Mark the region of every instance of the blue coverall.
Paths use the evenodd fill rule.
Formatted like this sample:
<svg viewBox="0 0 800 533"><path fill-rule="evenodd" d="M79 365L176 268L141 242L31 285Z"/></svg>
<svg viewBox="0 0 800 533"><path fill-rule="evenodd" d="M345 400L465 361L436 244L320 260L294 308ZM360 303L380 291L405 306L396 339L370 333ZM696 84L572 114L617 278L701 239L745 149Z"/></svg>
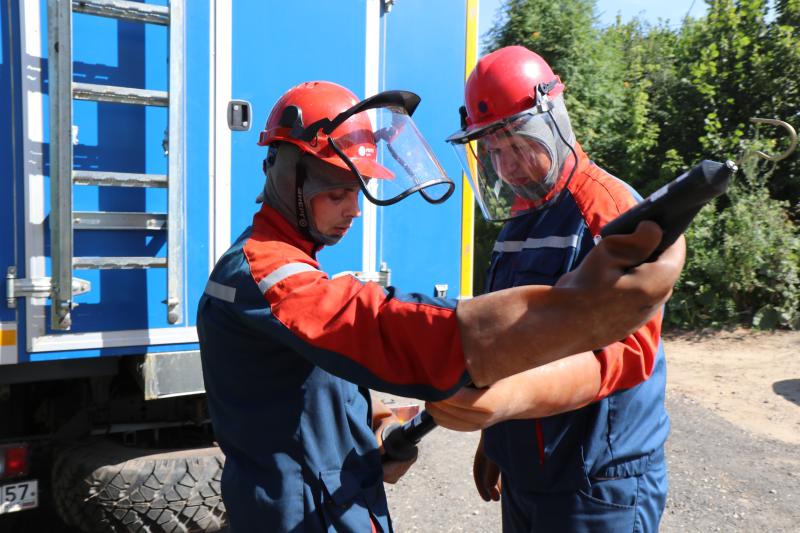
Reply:
<svg viewBox="0 0 800 533"><path fill-rule="evenodd" d="M502 469L503 531L519 533L526 532L656 532L666 499L667 479L663 448L670 426L664 404L666 365L660 334L661 313L630 337L595 352L602 366L601 389L595 402L581 409L537 420L512 420L487 428L484 433L485 455ZM529 284L553 285L563 273L574 270L597 241L601 227L641 199L626 185L593 164L577 144L578 163L569 185L557 203L511 220L502 229L494 247L486 287L489 292Z"/></svg>
<svg viewBox="0 0 800 533"><path fill-rule="evenodd" d="M368 387L402 395L434 400L447 397L468 382L455 311L455 301L400 294L346 275L330 280L314 257L319 247L305 238L276 211L264 204L251 226L217 262L199 304L197 323L205 383L215 436L227 458L221 484L232 533L332 532L392 531L384 490L381 459L372 429Z"/></svg>

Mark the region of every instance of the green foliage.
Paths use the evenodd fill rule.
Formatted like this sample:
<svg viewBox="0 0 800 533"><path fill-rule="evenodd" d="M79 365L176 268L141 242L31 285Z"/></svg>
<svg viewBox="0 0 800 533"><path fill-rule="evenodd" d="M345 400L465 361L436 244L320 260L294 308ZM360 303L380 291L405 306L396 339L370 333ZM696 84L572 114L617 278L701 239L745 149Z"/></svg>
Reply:
<svg viewBox="0 0 800 533"><path fill-rule="evenodd" d="M775 22L769 25L766 38L770 45L764 63L762 76L767 78L770 86L764 96L766 100L760 116L778 117L791 122L796 128L800 126L800 0L779 0L775 2L777 15ZM770 188L776 197L786 199L794 206L800 205L800 156L796 153L777 167L782 179L770 182ZM800 216L799 211L794 216Z"/></svg>
<svg viewBox="0 0 800 533"><path fill-rule="evenodd" d="M473 291L474 295L484 294L485 290L487 271L490 265L490 261L493 245L502 227L502 223L495 223L487 221L481 216L476 216L474 234L474 252L473 259L474 263L473 268ZM480 210L476 202L475 212L479 214Z"/></svg>
<svg viewBox="0 0 800 533"><path fill-rule="evenodd" d="M668 305L666 319L669 324L686 328L717 327L743 324L762 329L781 327L800 329L800 237L795 226L786 215L786 202L771 199L764 183L750 183L744 181L733 186L729 194L731 202L729 207L721 210L719 205L709 205L703 209L687 232L687 261L680 281Z"/></svg>
<svg viewBox="0 0 800 533"><path fill-rule="evenodd" d="M764 171L750 155L756 147L775 154L787 148L784 132L768 126L751 126L751 117L781 118L800 127L800 0L708 0L708 15L700 19L686 19L678 29L660 23L652 27L635 19L602 28L595 25L595 0L506 0L502 18L489 33L488 49L519 43L544 56L566 84L565 99L577 138L596 162L647 195L702 159L736 159L745 162L729 195L700 213L687 234L688 261L667 315L670 324L687 328L744 324L767 329L775 327L800 327L800 245L797 224L800 219L800 156L796 154ZM499 227L481 221L476 222L476 260L476 288ZM768 17L769 5L774 7L774 16Z"/></svg>

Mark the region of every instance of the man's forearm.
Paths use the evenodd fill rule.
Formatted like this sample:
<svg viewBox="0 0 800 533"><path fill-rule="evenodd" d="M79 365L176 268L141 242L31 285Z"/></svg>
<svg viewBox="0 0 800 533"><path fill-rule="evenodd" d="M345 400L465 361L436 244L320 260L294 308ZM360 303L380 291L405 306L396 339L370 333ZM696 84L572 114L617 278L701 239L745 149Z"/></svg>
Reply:
<svg viewBox="0 0 800 533"><path fill-rule="evenodd" d="M587 301L586 296L575 290L540 286L527 286L497 292L481 296L480 305L469 305L472 301L463 302L458 309L467 368L474 383L481 388L503 378L572 354L590 351L626 335L628 331L609 331L608 325L592 307L598 302Z"/></svg>
<svg viewBox="0 0 800 533"><path fill-rule="evenodd" d="M497 382L494 386L505 386L506 380L515 389L510 397L524 398L512 418L517 419L543 418L575 410L591 403L597 395L601 382L601 364L592 351L572 355Z"/></svg>
<svg viewBox="0 0 800 533"><path fill-rule="evenodd" d="M577 269L564 275L554 287L534 286L517 287L481 296L458 303L457 315L467 369L474 383L480 387L487 386L503 378L569 355L598 349L628 336L653 316L669 297L682 268L685 257L685 243L682 237L652 263L642 263L660 242L661 232L654 223L642 223L633 235L607 237L591 251Z"/></svg>
<svg viewBox="0 0 800 533"><path fill-rule="evenodd" d="M504 421L547 417L578 409L592 402L597 396L601 382L601 363L592 351L568 356L552 362L500 380L487 388L479 389L465 387L451 397L441 401L425 403L428 412L439 425L458 431L472 431L485 428Z"/></svg>

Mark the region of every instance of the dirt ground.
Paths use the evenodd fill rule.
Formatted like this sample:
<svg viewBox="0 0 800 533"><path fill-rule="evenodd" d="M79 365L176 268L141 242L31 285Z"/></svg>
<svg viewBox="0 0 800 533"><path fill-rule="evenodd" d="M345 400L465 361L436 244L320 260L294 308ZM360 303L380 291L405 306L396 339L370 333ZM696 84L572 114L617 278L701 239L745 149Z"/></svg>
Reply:
<svg viewBox="0 0 800 533"><path fill-rule="evenodd" d="M712 532L731 533L796 533L800 516L800 332L759 333L741 330L665 335L668 372L667 405L672 427L666 448L669 470L670 490L660 529L661 533ZM413 532L500 532L500 505L481 501L473 486L471 466L478 433L459 433L439 428L426 437L420 445L420 458L397 485L385 485L395 529L398 533ZM72 531L51 526L42 512L9 518L20 518L20 529L9 530L0 520L0 533L11 531L28 533ZM388 403L395 406L419 401L379 394Z"/></svg>
<svg viewBox="0 0 800 533"><path fill-rule="evenodd" d="M749 432L792 444L800 444L800 332L759 333L745 330L674 335L667 335L665 342L668 365L668 394L672 391L684 394L731 423Z"/></svg>

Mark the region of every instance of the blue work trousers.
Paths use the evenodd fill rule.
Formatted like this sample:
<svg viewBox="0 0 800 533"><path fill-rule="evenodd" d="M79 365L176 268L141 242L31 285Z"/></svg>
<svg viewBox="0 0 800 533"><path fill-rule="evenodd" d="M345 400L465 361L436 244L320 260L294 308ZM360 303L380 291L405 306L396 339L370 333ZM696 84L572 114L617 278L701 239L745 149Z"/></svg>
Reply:
<svg viewBox="0 0 800 533"><path fill-rule="evenodd" d="M502 488L503 533L653 533L658 531L660 519L665 506L668 486L666 464L663 460L649 466L648 470L639 475L612 479L587 480L584 488L575 492L534 493L517 490L504 480Z"/></svg>

